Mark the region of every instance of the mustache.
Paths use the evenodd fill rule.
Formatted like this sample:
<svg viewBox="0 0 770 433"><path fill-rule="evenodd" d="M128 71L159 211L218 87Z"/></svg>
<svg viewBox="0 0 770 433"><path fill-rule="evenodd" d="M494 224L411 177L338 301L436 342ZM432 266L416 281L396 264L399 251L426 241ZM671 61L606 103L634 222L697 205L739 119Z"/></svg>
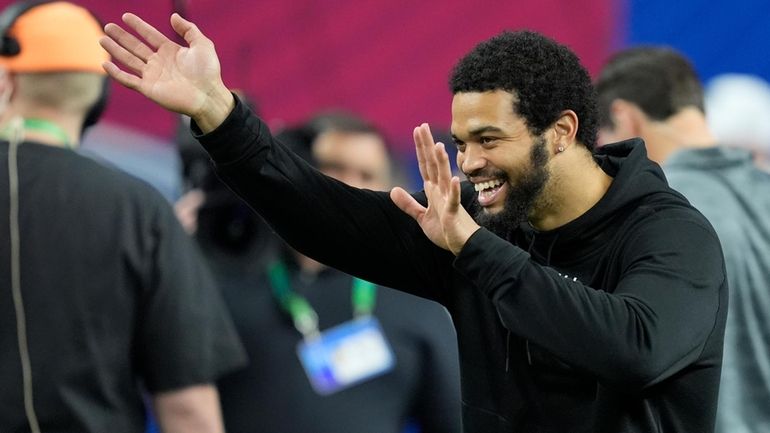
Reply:
<svg viewBox="0 0 770 433"><path fill-rule="evenodd" d="M503 170L497 169L478 169L471 172L463 172L467 179L483 177L481 178L498 178L507 181L509 176Z"/></svg>

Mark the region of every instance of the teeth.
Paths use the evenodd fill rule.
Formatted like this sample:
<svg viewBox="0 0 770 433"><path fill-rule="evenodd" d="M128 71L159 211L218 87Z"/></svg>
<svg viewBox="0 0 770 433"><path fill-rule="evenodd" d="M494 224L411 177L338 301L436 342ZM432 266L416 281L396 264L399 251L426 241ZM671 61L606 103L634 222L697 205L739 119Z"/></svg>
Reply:
<svg viewBox="0 0 770 433"><path fill-rule="evenodd" d="M493 188L503 184L504 183L502 180L496 179L498 180L494 180L485 182L481 182L474 185L475 191L480 192L486 189Z"/></svg>

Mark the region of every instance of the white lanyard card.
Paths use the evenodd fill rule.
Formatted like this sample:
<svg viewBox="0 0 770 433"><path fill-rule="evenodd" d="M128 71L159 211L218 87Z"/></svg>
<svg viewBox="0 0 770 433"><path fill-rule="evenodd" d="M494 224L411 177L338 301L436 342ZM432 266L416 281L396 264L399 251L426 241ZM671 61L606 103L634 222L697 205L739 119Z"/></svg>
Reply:
<svg viewBox="0 0 770 433"><path fill-rule="evenodd" d="M319 336L301 341L297 348L298 356L315 391L322 395L327 395L383 374L391 370L395 364L395 357L377 319L371 316L366 316L339 325L322 332Z"/></svg>

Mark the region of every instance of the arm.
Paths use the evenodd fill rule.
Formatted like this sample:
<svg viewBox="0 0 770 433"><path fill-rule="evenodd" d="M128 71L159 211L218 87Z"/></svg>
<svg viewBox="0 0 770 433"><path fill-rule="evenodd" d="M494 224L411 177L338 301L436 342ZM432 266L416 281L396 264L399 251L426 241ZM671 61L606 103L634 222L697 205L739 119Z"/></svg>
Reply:
<svg viewBox="0 0 770 433"><path fill-rule="evenodd" d="M141 283L137 286L136 319L134 345L134 357L137 373L150 393L156 395L213 382L222 375L246 364L245 352L213 278L192 240L182 229L168 203L148 186L154 200L142 196L136 219L141 221L141 228L134 236L140 244L129 248L125 255L136 258L138 265L133 271Z"/></svg>
<svg viewBox="0 0 770 433"><path fill-rule="evenodd" d="M595 375L604 385L641 389L664 380L699 358L718 321L718 310L726 308L722 290L725 276L718 242L711 231L697 222L664 215L651 220L623 240L624 249L621 254L622 274L616 286L600 291L561 276L553 269L532 262L527 253L483 230L470 239L455 263L456 268L474 282L493 301L505 326L514 333L535 343L569 364Z"/></svg>
<svg viewBox="0 0 770 433"><path fill-rule="evenodd" d="M224 428L221 415L218 392L215 386L208 384L187 387L182 389L158 393L152 396L153 408L161 430L165 433L224 433Z"/></svg>
<svg viewBox="0 0 770 433"><path fill-rule="evenodd" d="M295 249L321 262L364 279L435 300L441 301L452 259L451 254L436 247L422 233L418 225L394 205L387 193L355 188L322 174L273 138L266 124L250 113L246 106L237 101L234 110L218 129L197 137L215 162L219 176L268 222L275 231ZM424 201L425 197L417 194L417 200Z"/></svg>
<svg viewBox="0 0 770 433"><path fill-rule="evenodd" d="M133 14L124 14L123 21L143 38L144 43L115 24L105 26L106 37L100 43L114 58L124 64L128 73L109 62L104 65L106 71L121 84L138 91L167 109L190 115L199 133L204 134L200 139L217 163L219 172L228 183L273 226L275 230L299 251L326 264L371 281L441 301L441 290L452 258L422 236L419 227L394 206L387 194L356 189L321 175L274 140L266 126L238 103L222 83L213 44L191 23L174 14L170 25L183 37L190 47L181 47Z"/></svg>

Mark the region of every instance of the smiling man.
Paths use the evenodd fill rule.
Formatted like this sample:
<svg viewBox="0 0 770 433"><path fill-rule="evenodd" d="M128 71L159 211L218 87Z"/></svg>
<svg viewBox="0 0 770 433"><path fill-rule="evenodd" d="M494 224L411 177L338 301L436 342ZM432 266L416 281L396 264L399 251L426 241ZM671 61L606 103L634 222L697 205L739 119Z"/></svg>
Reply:
<svg viewBox="0 0 770 433"><path fill-rule="evenodd" d="M514 99L513 93L498 90L484 93L458 93L453 103L453 113L452 136L458 151L458 167L464 172L478 194L476 211L474 217L478 223L503 236L511 229L528 220L529 212L542 193L550 173L546 167L549 158L545 140L542 136L536 138L529 149L525 146L500 146L503 144L529 138L529 131L526 124L520 119L516 122L509 121ZM516 174L513 179L501 168L487 161L494 157L504 158L500 163L515 163L523 167L531 166L526 172ZM510 185L513 180L515 188Z"/></svg>
<svg viewBox="0 0 770 433"><path fill-rule="evenodd" d="M191 23L174 14L170 22L190 47L181 47L131 13L123 20L147 42L143 42L111 23L101 44L128 69L105 63L109 75L169 109L191 115L200 140L218 166L219 174L296 249L325 263L365 279L441 302L451 312L457 330L461 365L464 427L466 432L713 432L726 310L727 288L720 246L711 226L682 196L669 188L659 167L648 160L641 141L628 141L593 151L596 135L595 96L587 73L571 50L534 32L506 32L478 45L458 63L452 74L452 133L458 147L457 163L470 182L452 176L444 144L434 144L427 124L415 129L414 139L425 191L412 195L398 187L387 193L349 187L314 170L272 137L267 127L228 91L222 82L213 44Z"/></svg>

